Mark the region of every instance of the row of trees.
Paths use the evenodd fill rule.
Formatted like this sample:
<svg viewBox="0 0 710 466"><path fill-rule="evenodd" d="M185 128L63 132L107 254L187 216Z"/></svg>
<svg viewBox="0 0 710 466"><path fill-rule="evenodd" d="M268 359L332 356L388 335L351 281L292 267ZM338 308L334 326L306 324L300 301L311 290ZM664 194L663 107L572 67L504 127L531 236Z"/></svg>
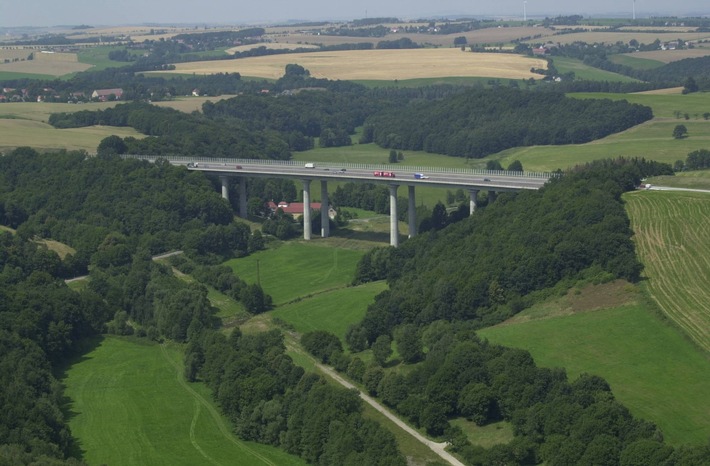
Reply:
<svg viewBox="0 0 710 466"><path fill-rule="evenodd" d="M221 332L205 331L190 341L186 354L186 369L188 377L203 379L211 388L224 413L232 422L241 438L277 446L290 453L301 457L311 464L404 466L406 462L398 450L393 434L375 422L364 418L362 414L362 403L356 390L349 390L331 385L318 375L306 373L286 355L282 336L278 330L245 336L236 328L227 339Z"/></svg>
<svg viewBox="0 0 710 466"><path fill-rule="evenodd" d="M556 92L529 92L506 88L499 88L492 90L474 90L437 102L429 102L409 106L405 113L399 108L387 109L367 119L362 142L374 142L385 148L419 150L456 156L479 158L513 147L535 145L584 143L624 130L648 120L653 116L650 108L622 101L572 99Z"/></svg>

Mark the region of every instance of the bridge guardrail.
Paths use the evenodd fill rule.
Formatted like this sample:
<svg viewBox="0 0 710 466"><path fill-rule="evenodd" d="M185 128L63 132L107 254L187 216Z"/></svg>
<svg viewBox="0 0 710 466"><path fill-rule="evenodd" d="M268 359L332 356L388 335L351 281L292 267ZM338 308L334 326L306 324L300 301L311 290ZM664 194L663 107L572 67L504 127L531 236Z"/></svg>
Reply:
<svg viewBox="0 0 710 466"><path fill-rule="evenodd" d="M541 172L496 170L474 169L447 167L441 167L419 166L392 164L334 163L330 162L315 162L317 167L330 168L344 168L386 171L408 171L429 174L459 174L505 176L528 178L549 179L555 177L557 173L547 172ZM203 163L236 165L237 164L251 164L255 163L274 166L302 166L307 162L301 161L287 160L253 159L223 158L170 156L128 155L123 154L120 158L154 161L160 158L173 162L184 164L194 162Z"/></svg>

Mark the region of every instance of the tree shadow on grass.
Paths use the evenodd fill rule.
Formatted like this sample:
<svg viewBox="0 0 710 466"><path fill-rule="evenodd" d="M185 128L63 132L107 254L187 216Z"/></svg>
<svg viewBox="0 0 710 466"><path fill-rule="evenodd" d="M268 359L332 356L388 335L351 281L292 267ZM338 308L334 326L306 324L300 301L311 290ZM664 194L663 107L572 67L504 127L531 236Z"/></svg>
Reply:
<svg viewBox="0 0 710 466"><path fill-rule="evenodd" d="M99 347L104 340L104 335L95 335L75 343L75 348L73 354L67 358L64 362L55 369L55 376L61 384L62 390L62 395L59 401L59 406L64 417L65 423L69 425L69 421L81 413L74 411L74 401L65 394L66 387L64 383L69 369L74 365L90 359L87 355ZM76 437L71 436L68 451L68 455L79 460L83 461L86 451L82 448L81 443Z"/></svg>

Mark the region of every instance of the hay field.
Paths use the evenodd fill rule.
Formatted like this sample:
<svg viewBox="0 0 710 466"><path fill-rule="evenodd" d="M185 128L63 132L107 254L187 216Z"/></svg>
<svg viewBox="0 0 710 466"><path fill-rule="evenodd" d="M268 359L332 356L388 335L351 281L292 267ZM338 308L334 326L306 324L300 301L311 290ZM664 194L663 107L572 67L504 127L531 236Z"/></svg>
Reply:
<svg viewBox="0 0 710 466"><path fill-rule="evenodd" d="M38 51L34 51L34 60L28 60L18 61L7 63L0 63L0 72L8 72L38 74L56 76L60 76L83 71L89 69L93 65L79 63L76 53L42 53ZM25 49L25 57L30 53ZM0 57L4 56L4 50Z"/></svg>
<svg viewBox="0 0 710 466"><path fill-rule="evenodd" d="M320 52L254 57L235 60L228 60L180 63L172 73L206 74L232 72L237 72L244 76L253 76L265 78L277 79L283 76L286 64L296 63L309 70L312 76L319 78L350 80L366 79L375 80L400 80L418 78L458 77L462 76L519 79L539 79L543 76L529 72L531 67L546 68L545 60L506 54L487 54L464 52L453 49L371 50L361 51Z"/></svg>
<svg viewBox="0 0 710 466"><path fill-rule="evenodd" d="M644 274L648 279L648 286L654 299L662 310L702 348L706 351L710 351L710 270L710 193L639 192L625 196L626 204L635 234L634 239L640 257L644 265Z"/></svg>

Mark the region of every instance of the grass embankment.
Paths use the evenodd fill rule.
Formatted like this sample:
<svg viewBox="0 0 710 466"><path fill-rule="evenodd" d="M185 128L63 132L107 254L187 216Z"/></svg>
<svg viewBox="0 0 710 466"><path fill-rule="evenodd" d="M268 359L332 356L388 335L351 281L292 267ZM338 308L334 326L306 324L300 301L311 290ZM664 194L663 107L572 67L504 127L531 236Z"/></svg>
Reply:
<svg viewBox="0 0 710 466"><path fill-rule="evenodd" d="M72 401L68 406L70 427L87 464L206 465L262 464L267 465L304 465L303 461L276 448L241 440L234 436L227 420L220 415L205 386L199 383L186 383L182 375L182 351L178 348L116 337L106 337L98 346L69 368L64 379L66 394Z"/></svg>
<svg viewBox="0 0 710 466"><path fill-rule="evenodd" d="M699 189L710 190L710 170L701 170L697 171L680 172L672 176L664 176L650 177L645 181L654 185L690 189Z"/></svg>

